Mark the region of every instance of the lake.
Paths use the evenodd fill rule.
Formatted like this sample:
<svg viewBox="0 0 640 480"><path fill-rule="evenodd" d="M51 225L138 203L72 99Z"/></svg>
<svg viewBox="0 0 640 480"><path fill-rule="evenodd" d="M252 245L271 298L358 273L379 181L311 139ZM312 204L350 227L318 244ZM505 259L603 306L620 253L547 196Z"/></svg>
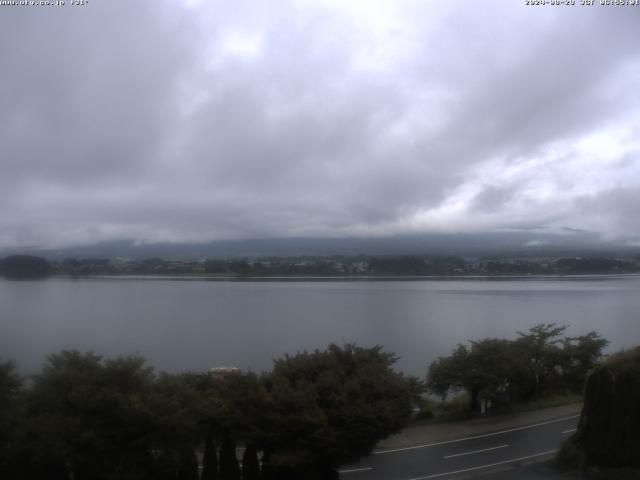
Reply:
<svg viewBox="0 0 640 480"><path fill-rule="evenodd" d="M354 342L362 346L381 345L400 356L396 369L423 377L430 362L438 356L448 354L458 342L487 337L515 337L517 332L544 321L570 326L566 333L573 336L595 330L612 342L609 351L640 344L640 276L594 276L589 277L422 279L400 280L223 280L109 277L75 279L65 278L25 281L0 280L0 360L15 359L22 373L37 372L48 354L64 349L92 350L103 355L142 354L156 368L169 371L203 370L213 366L236 366L258 372L269 369L273 359L287 353L326 347L329 342Z"/></svg>

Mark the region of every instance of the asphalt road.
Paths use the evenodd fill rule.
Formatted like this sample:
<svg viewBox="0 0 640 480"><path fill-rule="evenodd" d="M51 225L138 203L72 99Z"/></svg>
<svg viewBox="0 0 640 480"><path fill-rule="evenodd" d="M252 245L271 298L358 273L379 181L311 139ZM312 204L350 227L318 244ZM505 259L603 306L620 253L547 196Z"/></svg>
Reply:
<svg viewBox="0 0 640 480"><path fill-rule="evenodd" d="M419 445L389 450L378 451L356 464L342 467L340 471L342 480L425 480L432 479L453 480L459 478L468 478L476 474L485 474L489 471L520 463L550 458L560 446L561 442L574 432L580 415L567 417L491 433L423 445Z"/></svg>

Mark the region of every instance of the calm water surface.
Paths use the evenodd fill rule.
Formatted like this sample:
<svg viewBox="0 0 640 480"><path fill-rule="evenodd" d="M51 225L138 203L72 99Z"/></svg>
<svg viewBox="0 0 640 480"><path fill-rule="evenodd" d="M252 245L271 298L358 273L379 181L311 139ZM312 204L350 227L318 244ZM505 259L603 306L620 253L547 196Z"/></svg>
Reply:
<svg viewBox="0 0 640 480"><path fill-rule="evenodd" d="M516 333L542 321L570 325L568 334L577 335L596 330L611 341L611 350L640 344L640 276L567 278L335 281L225 281L111 278L75 279L58 278L36 281L0 280L0 359L16 359L21 371L26 373L38 371L47 354L66 349L92 350L107 355L140 353L156 368L169 371L200 370L219 365L229 365L259 371L269 369L273 358L305 349L323 348L330 342L355 342L365 347L379 344L401 356L397 369L422 376L434 357L448 353L458 342L485 337L514 337Z"/></svg>

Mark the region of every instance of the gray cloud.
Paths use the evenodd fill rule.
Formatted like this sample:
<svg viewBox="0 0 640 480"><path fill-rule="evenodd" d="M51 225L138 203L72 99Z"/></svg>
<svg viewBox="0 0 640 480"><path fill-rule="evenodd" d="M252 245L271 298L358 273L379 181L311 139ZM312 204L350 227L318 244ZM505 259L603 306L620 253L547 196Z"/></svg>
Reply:
<svg viewBox="0 0 640 480"><path fill-rule="evenodd" d="M640 235L629 201L640 186L637 125L640 99L634 94L640 75L640 10L633 8L527 8L520 4L448 2L437 7L423 2L276 2L268 6L255 2L129 2L96 1L84 8L3 7L0 17L0 71L5 72L0 97L0 246L38 245L51 246L125 238L147 241L203 241L212 239L299 235L380 235L406 232L585 229L610 237ZM615 212L615 222L592 213L603 210Z"/></svg>

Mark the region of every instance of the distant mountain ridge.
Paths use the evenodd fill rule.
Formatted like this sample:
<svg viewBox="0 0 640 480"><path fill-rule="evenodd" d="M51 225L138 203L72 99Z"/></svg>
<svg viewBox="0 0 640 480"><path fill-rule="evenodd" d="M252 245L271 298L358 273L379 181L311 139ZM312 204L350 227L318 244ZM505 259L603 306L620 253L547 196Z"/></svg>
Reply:
<svg viewBox="0 0 640 480"><path fill-rule="evenodd" d="M89 245L59 248L44 248L32 247L0 249L0 256L19 253L43 256L53 260L71 257L88 258L114 258L119 257L136 259L155 257L166 259L238 258L314 256L362 255L411 255L420 254L477 256L498 255L502 256L581 255L598 255L603 253L628 255L640 253L640 247L627 245L622 242L602 242L596 235L581 233L562 235L546 234L542 235L525 232L509 233L407 235L390 237L348 238L274 238L212 241L207 243L142 243L132 240L120 240Z"/></svg>

